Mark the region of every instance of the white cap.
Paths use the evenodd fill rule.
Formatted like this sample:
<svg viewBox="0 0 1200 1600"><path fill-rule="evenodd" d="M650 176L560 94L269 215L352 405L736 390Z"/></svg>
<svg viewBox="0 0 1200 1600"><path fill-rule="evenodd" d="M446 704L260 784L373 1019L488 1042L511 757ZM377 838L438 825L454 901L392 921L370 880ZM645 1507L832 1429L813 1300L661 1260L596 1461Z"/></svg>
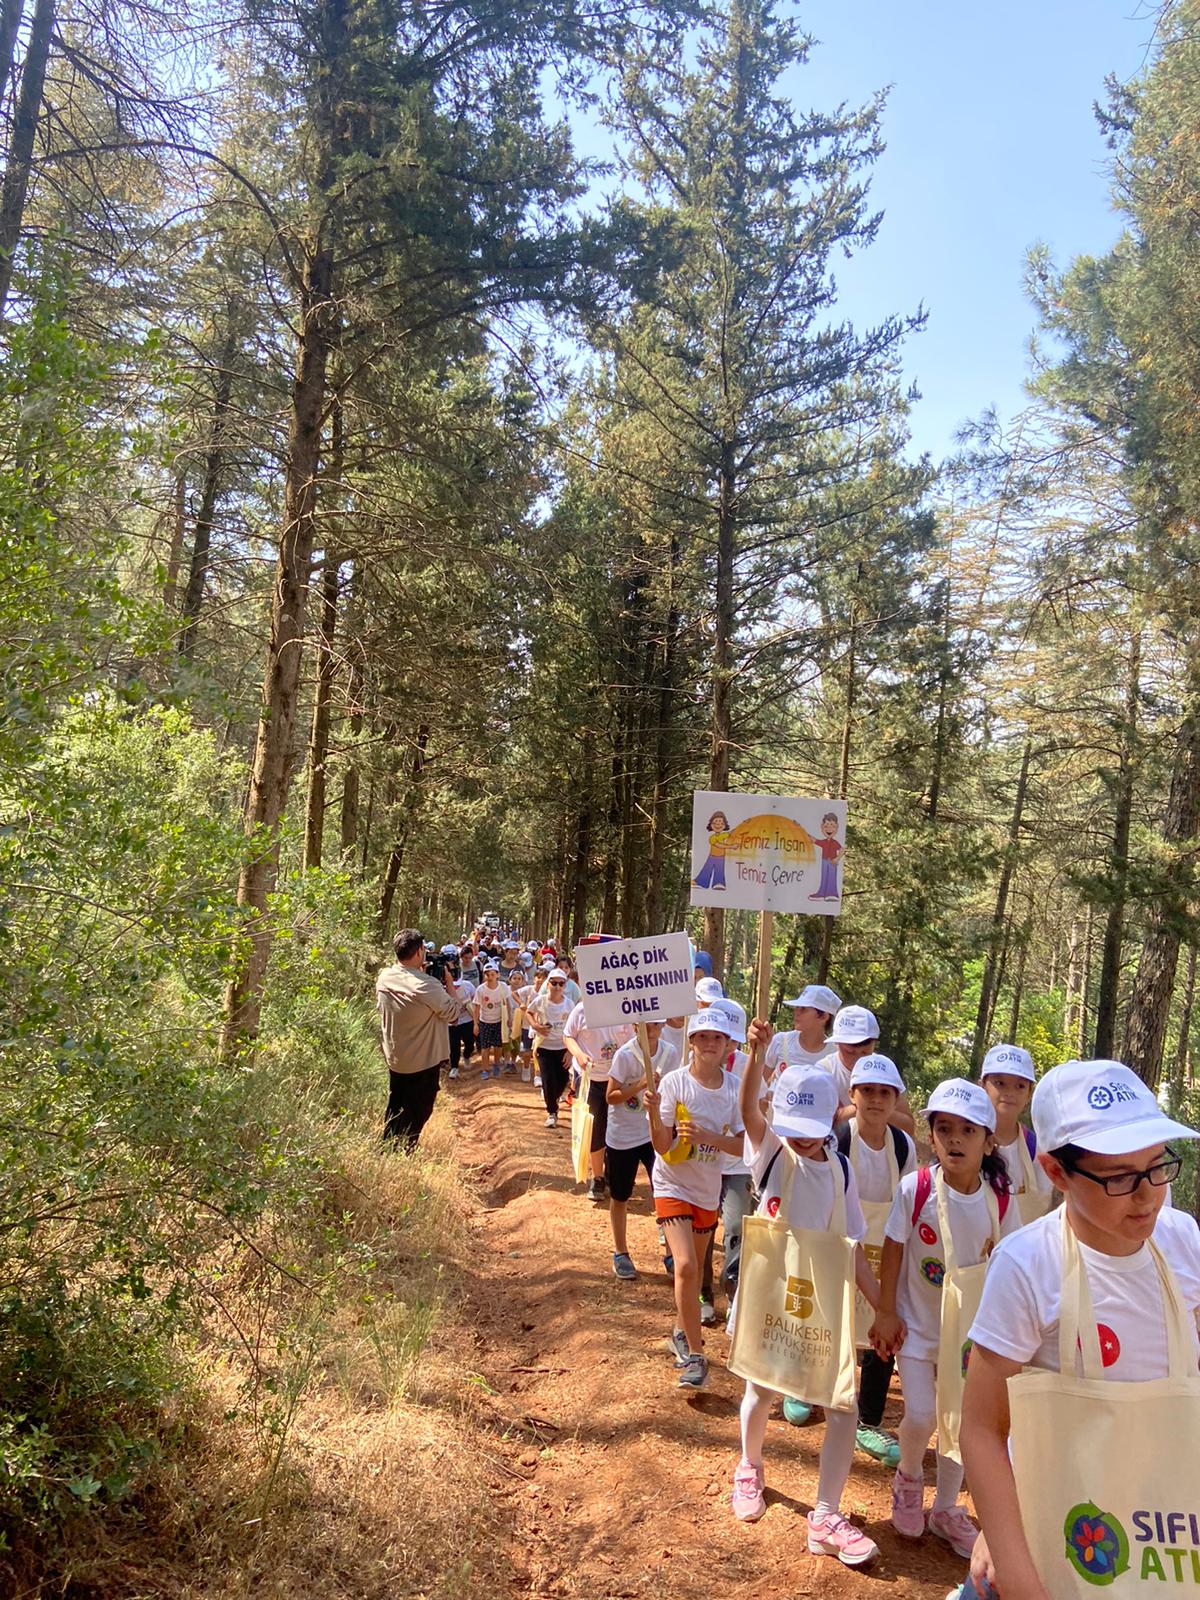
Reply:
<svg viewBox="0 0 1200 1600"><path fill-rule="evenodd" d="M560 979L567 982L567 975L565 971L558 967L552 967L547 974L547 979Z"/></svg>
<svg viewBox="0 0 1200 1600"><path fill-rule="evenodd" d="M859 1085L872 1084L879 1084L893 1088L900 1094L905 1093L905 1087L894 1061L885 1055L878 1053L872 1053L861 1058L856 1062L851 1072L850 1081L851 1088Z"/></svg>
<svg viewBox="0 0 1200 1600"><path fill-rule="evenodd" d="M522 968L527 970L533 966L533 955L527 950L522 950L518 959L519 964Z"/></svg>
<svg viewBox="0 0 1200 1600"><path fill-rule="evenodd" d="M518 941L510 939L505 939L502 944L502 949L521 949Z"/></svg>
<svg viewBox="0 0 1200 1600"><path fill-rule="evenodd" d="M539 942L536 939L532 939L526 942L525 950L535 952L540 948Z"/></svg>
<svg viewBox="0 0 1200 1600"><path fill-rule="evenodd" d="M849 1005L840 1009L835 1016L830 1036L833 1043L860 1043L879 1036L879 1025L873 1013L865 1007Z"/></svg>
<svg viewBox="0 0 1200 1600"><path fill-rule="evenodd" d="M539 964L539 969L543 971L548 972L554 969L556 964L552 957L544 957Z"/></svg>
<svg viewBox="0 0 1200 1600"><path fill-rule="evenodd" d="M695 987L696 997L699 1002L710 1003L716 1000L724 998L725 994L722 984L713 977L703 977L696 981Z"/></svg>
<svg viewBox="0 0 1200 1600"><path fill-rule="evenodd" d="M424 940L424 948L427 950L433 950L436 948L434 942L431 940Z"/></svg>
<svg viewBox="0 0 1200 1600"><path fill-rule="evenodd" d="M831 1075L818 1066L800 1065L786 1068L777 1079L772 1094L771 1126L778 1136L805 1139L824 1139L831 1134L839 1102L837 1087Z"/></svg>
<svg viewBox="0 0 1200 1600"><path fill-rule="evenodd" d="M1049 1153L1070 1143L1097 1154L1124 1155L1173 1139L1200 1139L1199 1133L1165 1116L1148 1086L1128 1067L1110 1060L1068 1061L1045 1074L1034 1089L1031 1112L1039 1149Z"/></svg>
<svg viewBox="0 0 1200 1600"><path fill-rule="evenodd" d="M980 1070L980 1079L990 1075L1006 1075L1021 1078L1032 1083L1036 1081L1036 1073L1032 1056L1026 1049L1013 1045L999 1045L989 1049L984 1058Z"/></svg>
<svg viewBox="0 0 1200 1600"><path fill-rule="evenodd" d="M483 972L494 971L498 972L500 970L499 965L495 960L489 960L484 965Z"/></svg>
<svg viewBox="0 0 1200 1600"><path fill-rule="evenodd" d="M451 943L447 943L441 947L440 953L446 956L457 957L459 953L459 947Z"/></svg>
<svg viewBox="0 0 1200 1600"><path fill-rule="evenodd" d="M940 1083L929 1097L924 1113L927 1120L939 1111L958 1116L994 1132L996 1124L995 1110L989 1097L980 1085L961 1078L952 1078Z"/></svg>
<svg viewBox="0 0 1200 1600"><path fill-rule="evenodd" d="M715 1001L701 1014L711 1018L718 1017L727 1024L723 1029L735 1043L742 1044L746 1042L746 1012L740 1004L731 998L724 997Z"/></svg>
<svg viewBox="0 0 1200 1600"><path fill-rule="evenodd" d="M796 1007L802 1006L814 1008L832 1015L838 1011L841 1006L841 999L833 990L826 986L817 984L811 984L804 987L796 998L783 1001L785 1005Z"/></svg>
<svg viewBox="0 0 1200 1600"><path fill-rule="evenodd" d="M732 1019L722 1011L714 1011L711 1007L689 1015L687 1023L687 1035L689 1039L698 1031L711 1031L723 1034L732 1039L729 1029L732 1025Z"/></svg>

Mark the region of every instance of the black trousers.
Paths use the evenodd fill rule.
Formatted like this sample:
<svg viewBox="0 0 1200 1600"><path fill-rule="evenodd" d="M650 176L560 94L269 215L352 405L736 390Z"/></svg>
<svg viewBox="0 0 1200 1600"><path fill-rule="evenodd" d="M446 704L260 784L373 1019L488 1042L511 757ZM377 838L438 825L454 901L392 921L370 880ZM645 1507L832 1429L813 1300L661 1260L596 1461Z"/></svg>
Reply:
<svg viewBox="0 0 1200 1600"><path fill-rule="evenodd" d="M389 1091L384 1134L385 1139L398 1139L408 1148L415 1146L424 1127L431 1116L440 1084L440 1076L443 1063L439 1063L414 1073L389 1072Z"/></svg>
<svg viewBox="0 0 1200 1600"><path fill-rule="evenodd" d="M608 1114L607 1092L608 1084L607 1080L599 1080L589 1083L588 1105L593 1117L593 1123L590 1147L592 1153L604 1150L606 1143L606 1137Z"/></svg>
<svg viewBox="0 0 1200 1600"><path fill-rule="evenodd" d="M449 1029L449 1040L450 1050L449 1063L452 1070L460 1066L460 1059L464 1066L468 1064L473 1053L474 1041L474 1024L469 1021L465 1023L451 1025Z"/></svg>
<svg viewBox="0 0 1200 1600"><path fill-rule="evenodd" d="M542 1091L547 1113L557 1114L559 1102L567 1087L568 1073L565 1063L566 1049L550 1050L540 1047L537 1056L538 1069L542 1082Z"/></svg>
<svg viewBox="0 0 1200 1600"><path fill-rule="evenodd" d="M893 1356L884 1361L870 1348L862 1353L859 1398L859 1420L863 1425L878 1428L881 1423L895 1363Z"/></svg>

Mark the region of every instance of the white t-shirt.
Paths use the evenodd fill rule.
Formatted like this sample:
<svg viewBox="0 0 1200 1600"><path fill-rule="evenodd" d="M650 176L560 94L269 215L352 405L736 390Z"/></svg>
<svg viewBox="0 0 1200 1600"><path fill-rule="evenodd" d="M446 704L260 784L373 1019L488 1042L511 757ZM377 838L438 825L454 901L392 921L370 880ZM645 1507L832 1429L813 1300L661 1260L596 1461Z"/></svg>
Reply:
<svg viewBox="0 0 1200 1600"><path fill-rule="evenodd" d="M905 1246L897 1291L897 1311L909 1328L902 1352L906 1355L936 1362L940 1330L940 1298L946 1262L940 1239L935 1183L931 1183L930 1192L914 1227L912 1216L919 1173L913 1172L900 1180L885 1229L886 1237ZM946 1186L946 1203L957 1265L965 1267L978 1264L985 1256L991 1233L990 1213L984 1181L972 1195L963 1195ZM1020 1212L1014 1198L1010 1197L999 1231L1001 1239L1014 1234L1020 1229Z"/></svg>
<svg viewBox="0 0 1200 1600"><path fill-rule="evenodd" d="M741 1131L737 1081L732 1074L723 1071L721 1087L712 1090L701 1085L687 1067L680 1067L665 1075L658 1088L662 1097L660 1116L665 1127L674 1126L677 1134L686 1140L688 1121L719 1134L735 1134ZM652 1188L655 1196L670 1197L710 1210L718 1209L721 1191L720 1153L715 1147L690 1145L685 1159L668 1161L657 1152L652 1175Z"/></svg>
<svg viewBox="0 0 1200 1600"><path fill-rule="evenodd" d="M1061 1292L1061 1215L1055 1210L1025 1227L996 1250L989 1267L981 1304L969 1335L974 1341L1008 1359L1057 1372L1059 1368L1059 1315ZM1110 1257L1079 1243L1098 1326L1105 1378L1122 1381L1143 1381L1168 1377L1167 1336L1158 1271L1146 1244L1131 1256ZM1200 1362L1200 1341L1195 1327L1200 1310L1200 1231L1191 1215L1163 1207L1152 1236L1179 1285L1191 1321L1196 1354Z"/></svg>
<svg viewBox="0 0 1200 1600"><path fill-rule="evenodd" d="M625 1024L599 1029L587 1027L583 1003L575 1004L563 1031L564 1039L573 1039L595 1065L591 1072L591 1081L607 1081L611 1059L620 1046L636 1036L631 1025Z"/></svg>
<svg viewBox="0 0 1200 1600"><path fill-rule="evenodd" d="M1020 1128L1017 1139L1010 1144L996 1146L1005 1161L1014 1194L1025 1193L1025 1166L1021 1153L1029 1154L1024 1131ZM1029 1158L1033 1174L1033 1188L1035 1192L1047 1196L1053 1195L1054 1187L1044 1169L1034 1155Z"/></svg>
<svg viewBox="0 0 1200 1600"><path fill-rule="evenodd" d="M836 1048L828 1052L816 1063L832 1076L838 1089L840 1107L853 1104L850 1098L851 1070L844 1066Z"/></svg>
<svg viewBox="0 0 1200 1600"><path fill-rule="evenodd" d="M550 1031L544 1035L537 1035L539 1048L554 1051L564 1049L563 1030L574 1009L568 1002L551 1000L544 988L530 1004L529 1013L536 1021L546 1024Z"/></svg>
<svg viewBox="0 0 1200 1600"><path fill-rule="evenodd" d="M454 992L459 1001L459 1014L455 1025L463 1025L473 1021L471 1006L472 997L476 991L474 985L464 978L454 983Z"/></svg>
<svg viewBox="0 0 1200 1600"><path fill-rule="evenodd" d="M851 1141L851 1164L855 1174L860 1200L868 1203L891 1204L894 1198L889 1157L896 1155L891 1127L884 1130L884 1148L877 1151L870 1147L861 1137ZM907 1151L904 1161L898 1163L900 1179L916 1169L918 1161L915 1143L907 1133L900 1130Z"/></svg>
<svg viewBox="0 0 1200 1600"><path fill-rule="evenodd" d="M725 1064L725 1070L728 1077L732 1078L739 1094L742 1075L749 1059L748 1054L736 1046L731 1057L727 1056ZM750 1170L744 1158L744 1152L735 1156L721 1151L719 1161L723 1176L747 1176Z"/></svg>
<svg viewBox="0 0 1200 1600"><path fill-rule="evenodd" d="M769 1043L764 1060L763 1082L768 1086L772 1084L779 1071L787 1067L799 1065L815 1065L823 1062L829 1053L830 1046L825 1040L817 1050L809 1050L801 1044L798 1032L792 1030L775 1034Z"/></svg>
<svg viewBox="0 0 1200 1600"><path fill-rule="evenodd" d="M843 1183L843 1165L833 1144L826 1145L827 1161L821 1162L787 1153L779 1136L768 1126L760 1146L754 1147L746 1140L752 1178L760 1195L758 1214L774 1217L779 1214L783 1183L789 1161L794 1160L795 1168L786 1220L790 1226L815 1230L827 1230L832 1222L835 1196L834 1183ZM848 1172L845 1192L846 1212L846 1236L856 1241L864 1238L866 1229L853 1170L847 1161Z"/></svg>
<svg viewBox="0 0 1200 1600"><path fill-rule="evenodd" d="M478 1009L478 1016L481 1023L502 1023L506 1018L511 1002L510 990L506 984L498 982L495 988L489 988L486 981L475 990L474 1003Z"/></svg>
<svg viewBox="0 0 1200 1600"><path fill-rule="evenodd" d="M564 998L573 1006L580 1003L582 999L582 992L577 982L572 979L568 979L564 989Z"/></svg>
<svg viewBox="0 0 1200 1600"><path fill-rule="evenodd" d="M618 1150L632 1149L650 1142L649 1118L644 1106L644 1092L608 1108L606 1145ZM635 1040L621 1046L614 1055L610 1067L609 1082L633 1084L644 1078L645 1074L640 1048ZM677 1068L679 1059L676 1050L661 1038L652 1060L656 1083Z"/></svg>
<svg viewBox="0 0 1200 1600"><path fill-rule="evenodd" d="M670 1044L676 1049L681 1063L687 1059L688 1053L688 1047L686 1037L686 1026L673 1026L669 1024L663 1024L659 1040Z"/></svg>

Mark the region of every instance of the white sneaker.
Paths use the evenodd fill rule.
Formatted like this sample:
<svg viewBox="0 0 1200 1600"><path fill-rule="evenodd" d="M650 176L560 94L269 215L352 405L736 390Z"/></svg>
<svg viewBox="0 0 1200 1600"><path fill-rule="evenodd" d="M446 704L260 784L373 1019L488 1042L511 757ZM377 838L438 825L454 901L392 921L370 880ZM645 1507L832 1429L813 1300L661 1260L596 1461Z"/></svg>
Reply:
<svg viewBox="0 0 1200 1600"><path fill-rule="evenodd" d="M459 1076L459 1071L458 1067L452 1067L448 1073L448 1079L457 1079Z"/></svg>
<svg viewBox="0 0 1200 1600"><path fill-rule="evenodd" d="M544 1126L547 1129L555 1129L557 1126L557 1114L548 1114L545 1121Z"/></svg>
<svg viewBox="0 0 1200 1600"><path fill-rule="evenodd" d="M541 1076L535 1076L533 1080L533 1088L541 1088L542 1084Z"/></svg>

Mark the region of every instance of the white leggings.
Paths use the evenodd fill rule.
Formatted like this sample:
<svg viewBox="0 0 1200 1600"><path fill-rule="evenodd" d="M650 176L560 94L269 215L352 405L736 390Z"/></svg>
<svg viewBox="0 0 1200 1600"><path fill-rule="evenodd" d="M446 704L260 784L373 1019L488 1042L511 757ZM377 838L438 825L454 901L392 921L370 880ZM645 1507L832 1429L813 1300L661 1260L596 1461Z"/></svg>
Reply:
<svg viewBox="0 0 1200 1600"><path fill-rule="evenodd" d="M904 1414L898 1430L900 1450L900 1471L909 1478L923 1479L923 1457L937 1426L936 1383L936 1365L934 1361L905 1355L902 1351L896 1358L904 1399ZM938 1452L936 1476L936 1492L932 1510L948 1510L955 1505L963 1483L964 1471L961 1465Z"/></svg>
<svg viewBox="0 0 1200 1600"><path fill-rule="evenodd" d="M852 1461L858 1419L856 1412L825 1410L824 1434L820 1454L817 1508L834 1512L839 1509ZM770 1409L777 1396L775 1391L747 1382L740 1412L743 1457L753 1465L761 1467L763 1460L763 1447Z"/></svg>

